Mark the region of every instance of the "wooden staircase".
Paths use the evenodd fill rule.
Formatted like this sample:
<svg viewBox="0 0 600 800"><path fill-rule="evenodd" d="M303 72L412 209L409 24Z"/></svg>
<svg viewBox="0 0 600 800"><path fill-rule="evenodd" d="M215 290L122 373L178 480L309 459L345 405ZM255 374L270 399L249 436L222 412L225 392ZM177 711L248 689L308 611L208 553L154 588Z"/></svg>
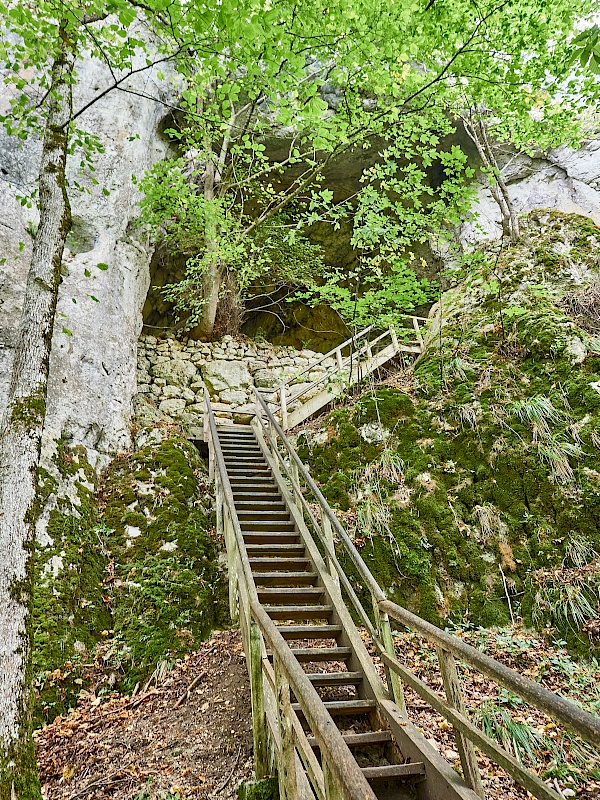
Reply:
<svg viewBox="0 0 600 800"><path fill-rule="evenodd" d="M305 545L252 428L223 426L218 429L219 442L230 482L244 543L259 601L317 691L361 771L378 798L417 798L416 785L425 779L425 763L404 758L390 730L379 717L376 698L383 690L372 667L366 674L364 666L370 659L351 621L337 609L339 598L331 596L320 575L319 568ZM293 701L290 707L304 730L308 726L300 703ZM319 758L319 746L315 737L308 735L308 743ZM273 654L267 650L266 655L271 662Z"/></svg>
<svg viewBox="0 0 600 800"><path fill-rule="evenodd" d="M273 389L263 389L259 390L269 402L284 431L300 424L327 405L349 387L361 381L400 354L418 355L422 352L423 342L421 326L427 319L408 315L406 320L409 327L398 332L393 327L372 338L374 326L369 326L290 377ZM302 377L311 373L323 363L330 364L318 378L306 384L298 384Z"/></svg>
<svg viewBox="0 0 600 800"><path fill-rule="evenodd" d="M456 659L521 698L599 749L600 719L388 600L288 440L281 425L262 397L257 393L258 412L252 426L218 425L205 391L205 437L209 450L210 477L215 479L217 529L225 538L228 562L230 611L233 621L239 620L250 677L256 778L278 773L281 800L475 800L487 797L477 752L481 751L537 800L561 800L561 795L473 723L465 706ZM404 697L404 685L409 687L453 726L462 776L445 760L411 721ZM418 633L427 641L438 660L445 697L405 667L396 653L389 619ZM385 669L384 682L353 620L358 619ZM355 575L352 581L338 559L340 550L354 565ZM372 611L366 612L358 593L371 599Z"/></svg>

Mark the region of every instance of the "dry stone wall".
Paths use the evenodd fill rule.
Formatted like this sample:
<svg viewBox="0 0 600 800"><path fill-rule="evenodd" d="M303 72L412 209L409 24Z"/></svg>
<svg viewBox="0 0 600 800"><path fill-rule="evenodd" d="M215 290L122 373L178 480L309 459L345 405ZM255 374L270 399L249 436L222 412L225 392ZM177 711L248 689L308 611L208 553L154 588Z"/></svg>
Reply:
<svg viewBox="0 0 600 800"><path fill-rule="evenodd" d="M254 413L254 387L269 389L291 378L294 394L323 377L328 368L336 365L332 357L315 364L323 355L310 350L299 350L285 346L275 346L269 343L238 339L228 336L217 342L211 343L180 341L175 338L159 339L150 335L141 336L138 346L138 357L136 406L138 422L143 423L164 417L192 428L201 426L203 421L204 387L208 390L215 415L223 424L249 421ZM314 387L301 398L305 401L314 395L320 388ZM303 371L314 363L314 369ZM294 380L294 376L301 371L302 375Z"/></svg>

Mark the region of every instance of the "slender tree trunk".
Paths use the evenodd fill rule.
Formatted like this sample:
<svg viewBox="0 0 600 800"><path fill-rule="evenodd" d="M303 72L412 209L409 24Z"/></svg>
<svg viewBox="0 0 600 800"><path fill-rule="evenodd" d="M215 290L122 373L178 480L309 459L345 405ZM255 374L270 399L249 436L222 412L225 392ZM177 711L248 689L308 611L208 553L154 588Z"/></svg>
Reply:
<svg viewBox="0 0 600 800"><path fill-rule="evenodd" d="M210 213L210 201L215 199L219 177L212 159L212 147L207 142L207 164L204 182L204 197L207 213L205 231L205 243L208 264L202 279L202 289L203 305L201 314L198 324L192 333L192 337L209 338L212 334L215 323L221 287L225 270L218 257L217 226ZM210 253L214 253L215 257L211 258Z"/></svg>
<svg viewBox="0 0 600 800"><path fill-rule="evenodd" d="M484 121L477 115L478 131L471 118L463 120L466 132L475 144L483 164L489 170L489 187L493 198L500 209L504 234L509 237L513 245L520 240L520 224L506 184L499 168L486 132Z"/></svg>
<svg viewBox="0 0 600 800"><path fill-rule="evenodd" d="M48 366L64 243L71 224L70 208L65 185L65 174L69 124L72 108L72 88L75 45L62 25L59 30L59 52L52 67L52 82L39 176L40 223L34 243L7 405L0 430L0 800L37 800L41 797L31 732L32 677L31 672L31 605L37 478L37 471L46 403Z"/></svg>

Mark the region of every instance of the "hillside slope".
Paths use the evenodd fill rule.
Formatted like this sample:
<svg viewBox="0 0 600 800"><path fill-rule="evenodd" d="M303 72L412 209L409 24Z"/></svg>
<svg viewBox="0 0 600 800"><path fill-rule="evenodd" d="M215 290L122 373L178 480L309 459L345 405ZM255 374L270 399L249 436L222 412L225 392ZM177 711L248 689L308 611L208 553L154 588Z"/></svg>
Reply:
<svg viewBox="0 0 600 800"><path fill-rule="evenodd" d="M320 434L307 433L299 439L301 456L309 462L328 499L346 514L370 568L395 597L434 622L449 616L484 625L504 624L519 616L538 627L555 626L572 646L587 647L598 627L597 611L600 588L600 295L598 280L600 230L587 218L552 211L531 213L525 223L525 238L519 247L473 253L465 268L466 278L457 282L432 312L428 346L402 390L387 385L367 391L351 407L332 412Z"/></svg>

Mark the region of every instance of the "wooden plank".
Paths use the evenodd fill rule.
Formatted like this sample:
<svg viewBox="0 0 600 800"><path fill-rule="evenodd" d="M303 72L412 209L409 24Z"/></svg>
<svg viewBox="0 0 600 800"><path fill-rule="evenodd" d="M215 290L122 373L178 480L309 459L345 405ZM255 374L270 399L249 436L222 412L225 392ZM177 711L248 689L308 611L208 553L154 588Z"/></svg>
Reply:
<svg viewBox="0 0 600 800"><path fill-rule="evenodd" d="M262 660L263 642L262 635L257 625L253 621L250 625L249 638L249 663L253 732L255 776L258 781L269 774L269 769L267 751L267 740L263 688Z"/></svg>
<svg viewBox="0 0 600 800"><path fill-rule="evenodd" d="M466 709L455 660L453 655L441 647L437 647L436 650L447 699L450 705L466 717ZM460 755L462 768L466 783L484 800L486 795L482 782L477 760L475 749L471 741L459 730L455 730L455 734L457 746Z"/></svg>
<svg viewBox="0 0 600 800"><path fill-rule="evenodd" d="M392 701L383 701L381 705L381 709L403 756L411 761L424 763L426 780L418 785L418 800L480 800L478 796L469 788L449 764L416 728L413 724L402 716L397 706Z"/></svg>
<svg viewBox="0 0 600 800"><path fill-rule="evenodd" d="M396 659L382 652L381 659L401 675L405 683L413 689L457 729L466 736L481 750L535 797L541 800L560 800L560 796L543 782L539 777L528 770L514 757L487 736L465 716L453 708L435 692ZM479 797L474 791L470 790L474 797Z"/></svg>
<svg viewBox="0 0 600 800"><path fill-rule="evenodd" d="M423 762L411 762L403 764L395 764L367 767L362 768L363 773L368 780L380 779L389 780L393 778L401 778L408 779L418 777L425 777L425 767Z"/></svg>
<svg viewBox="0 0 600 800"><path fill-rule="evenodd" d="M279 658L274 656L275 693L280 743L280 757L278 765L278 772L280 796L281 800L296 800L297 796L296 763L296 754L294 740L294 732L292 724L292 707L290 697L290 688L285 669Z"/></svg>

